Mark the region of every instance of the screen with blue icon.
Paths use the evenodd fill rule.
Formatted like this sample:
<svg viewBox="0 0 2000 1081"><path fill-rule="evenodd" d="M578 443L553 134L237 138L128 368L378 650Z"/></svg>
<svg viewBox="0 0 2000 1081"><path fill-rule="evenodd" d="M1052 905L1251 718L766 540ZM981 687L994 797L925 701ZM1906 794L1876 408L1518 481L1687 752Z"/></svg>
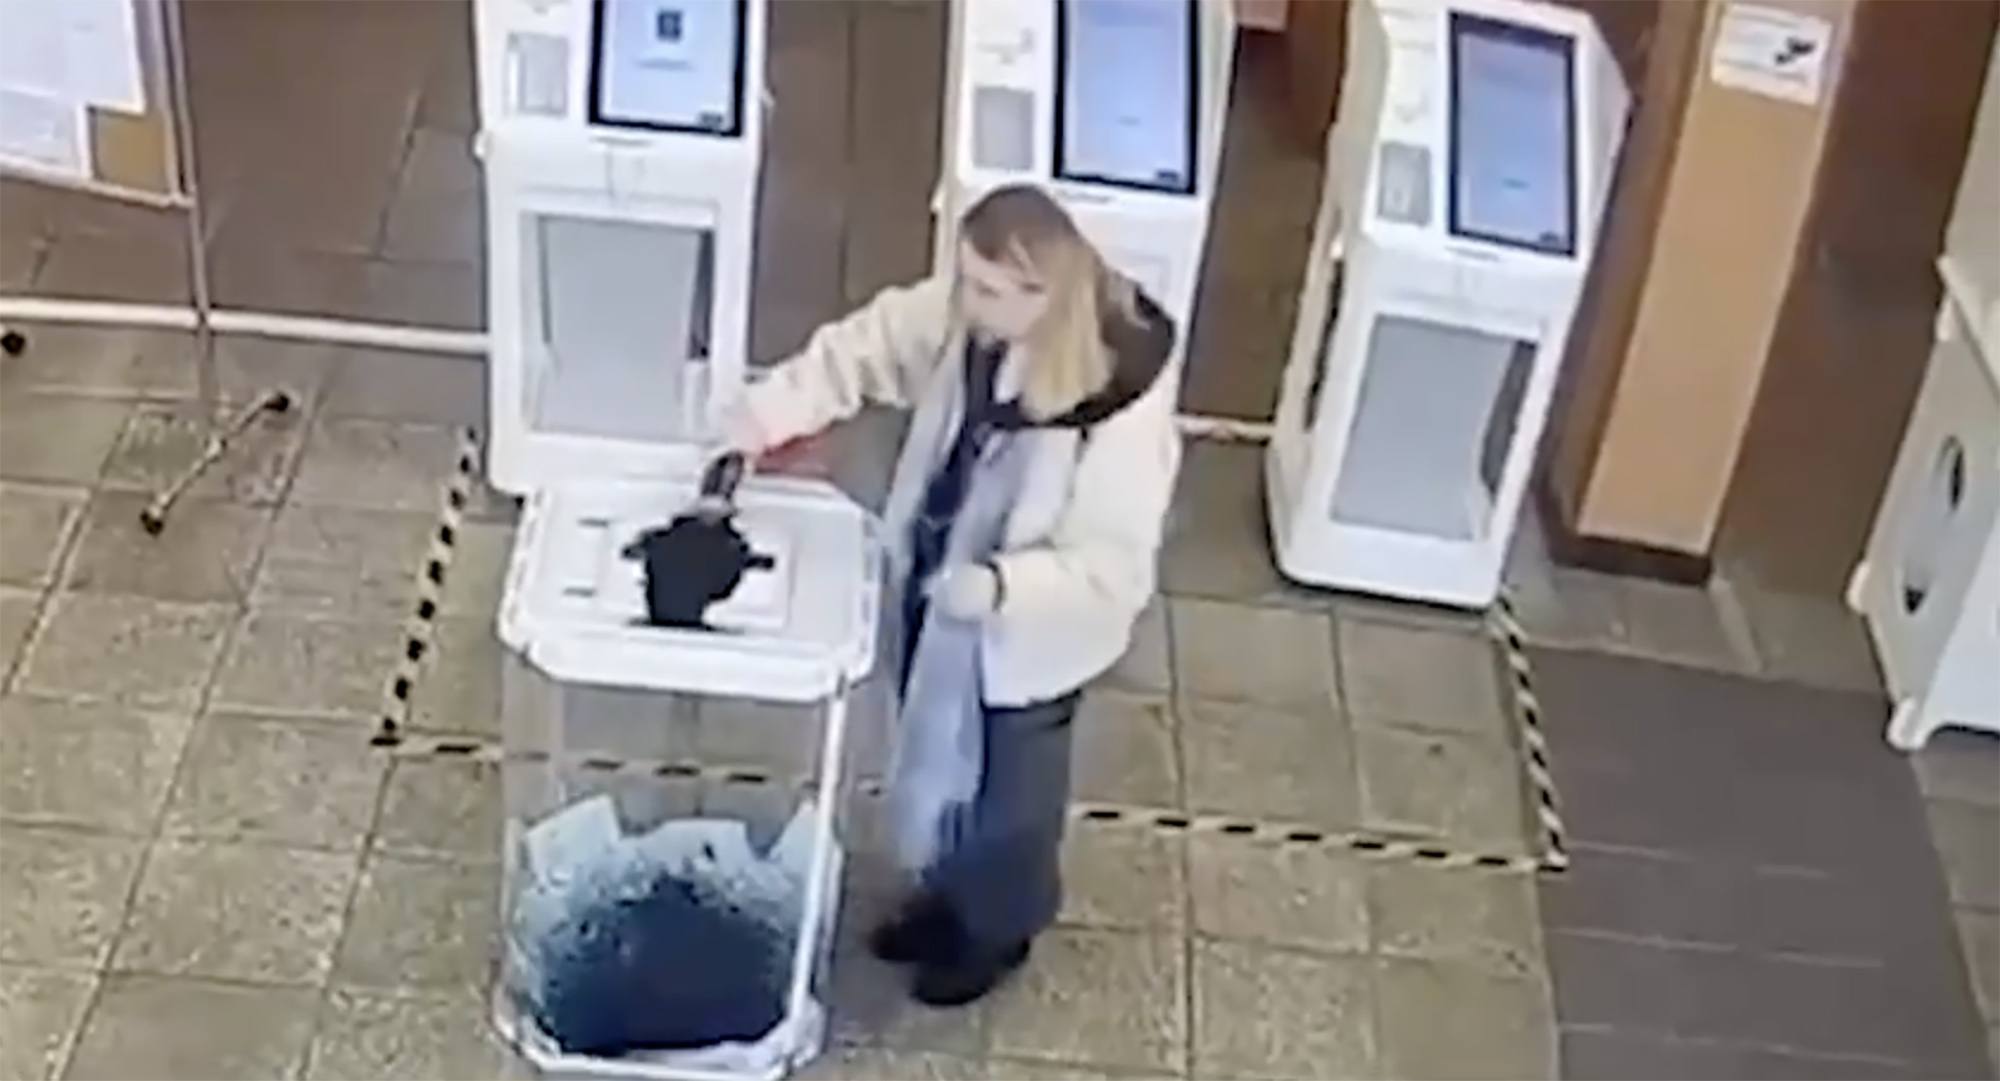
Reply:
<svg viewBox="0 0 2000 1081"><path fill-rule="evenodd" d="M733 136L741 133L744 104L744 67L747 0L596 0L589 78L590 123L597 126Z"/></svg>

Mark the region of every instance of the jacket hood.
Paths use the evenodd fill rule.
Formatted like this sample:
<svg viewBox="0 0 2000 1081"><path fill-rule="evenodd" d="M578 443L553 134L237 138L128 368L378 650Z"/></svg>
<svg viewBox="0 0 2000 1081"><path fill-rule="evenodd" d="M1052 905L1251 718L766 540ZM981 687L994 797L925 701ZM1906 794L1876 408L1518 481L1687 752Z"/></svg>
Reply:
<svg viewBox="0 0 2000 1081"><path fill-rule="evenodd" d="M1136 321L1106 305L1100 332L1101 339L1114 357L1113 375L1105 387L1066 413L1046 422L1043 427L1088 428L1119 412L1147 393L1161 377L1177 342L1177 329L1171 317L1144 290L1137 290Z"/></svg>

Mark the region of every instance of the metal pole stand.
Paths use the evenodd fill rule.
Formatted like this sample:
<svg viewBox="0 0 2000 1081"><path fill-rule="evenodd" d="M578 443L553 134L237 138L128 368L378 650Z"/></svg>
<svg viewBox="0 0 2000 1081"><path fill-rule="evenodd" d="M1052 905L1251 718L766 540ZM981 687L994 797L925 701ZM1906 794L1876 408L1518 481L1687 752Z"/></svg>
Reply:
<svg viewBox="0 0 2000 1081"><path fill-rule="evenodd" d="M220 419L219 387L215 368L213 310L207 252L207 224L197 168L183 22L178 4L161 21L177 160L187 204L186 218L191 302L195 324L198 397L205 437L202 449L183 471L156 492L140 514L141 527L151 536L161 534L176 503L210 467L229 454L233 442L263 417L288 413L294 404L290 393L282 389L268 388L226 420Z"/></svg>

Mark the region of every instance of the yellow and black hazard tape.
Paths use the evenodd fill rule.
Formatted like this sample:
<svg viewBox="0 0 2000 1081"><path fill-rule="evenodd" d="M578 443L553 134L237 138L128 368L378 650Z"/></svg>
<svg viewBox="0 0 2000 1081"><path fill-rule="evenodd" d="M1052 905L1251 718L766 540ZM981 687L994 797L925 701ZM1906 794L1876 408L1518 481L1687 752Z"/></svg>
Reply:
<svg viewBox="0 0 2000 1081"><path fill-rule="evenodd" d="M1534 872L1547 866L1544 857L1532 854L1462 852L1429 840L1330 829L1318 826L1096 801L1077 801L1071 805L1070 821L1086 826L1142 829L1161 834L1228 837L1254 843L1341 850L1372 858L1412 861L1446 869ZM679 760L649 760L582 753L562 756L560 767L586 774L694 781L733 787L766 787L809 794L817 787L812 779L781 775L760 767ZM545 752L507 749L491 741L464 737L400 735L386 744L395 757L467 762L493 766L506 764L545 765L557 757ZM865 777L856 779L853 790L866 797L880 797L885 789L881 778Z"/></svg>
<svg viewBox="0 0 2000 1081"><path fill-rule="evenodd" d="M1538 870L1560 872L1569 866L1566 829L1549 760L1547 741L1541 727L1541 708L1536 691L1524 630L1508 596L1504 590L1489 619L1505 662L1515 718L1518 725L1524 768L1541 848Z"/></svg>
<svg viewBox="0 0 2000 1081"><path fill-rule="evenodd" d="M436 527L432 532L423 564L415 584L415 599L404 629L403 641L386 688L384 705L372 743L383 748L399 747L410 718L415 687L433 643L437 620L441 611L446 580L472 494L478 467L479 447L476 433L467 428L460 435L453 470L441 493Z"/></svg>

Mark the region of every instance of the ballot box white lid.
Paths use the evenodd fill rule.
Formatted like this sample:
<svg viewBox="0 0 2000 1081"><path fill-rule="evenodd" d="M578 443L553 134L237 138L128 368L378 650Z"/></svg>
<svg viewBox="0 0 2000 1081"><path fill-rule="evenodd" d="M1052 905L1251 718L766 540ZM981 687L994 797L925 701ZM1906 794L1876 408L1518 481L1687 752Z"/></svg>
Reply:
<svg viewBox="0 0 2000 1081"><path fill-rule="evenodd" d="M498 625L502 641L547 675L565 683L709 696L806 703L824 700L866 677L875 660L881 560L871 515L829 483L785 478L751 478L738 493L738 524L755 550L773 557L773 568L749 571L735 593L709 611L710 630L646 626L642 564L622 558L626 544L648 528L664 526L693 502L698 482L692 475L680 480L613 481L540 490L526 502L509 565Z"/></svg>

